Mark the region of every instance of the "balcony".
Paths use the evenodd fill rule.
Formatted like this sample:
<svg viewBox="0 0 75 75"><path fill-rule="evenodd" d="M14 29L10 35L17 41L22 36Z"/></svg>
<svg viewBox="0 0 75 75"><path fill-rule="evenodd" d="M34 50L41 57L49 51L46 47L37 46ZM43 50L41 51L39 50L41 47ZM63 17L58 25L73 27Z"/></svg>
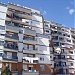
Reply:
<svg viewBox="0 0 75 75"><path fill-rule="evenodd" d="M10 50L18 51L18 45L14 42L9 42L11 43L5 42L4 46L4 50L7 50L12 51Z"/></svg>
<svg viewBox="0 0 75 75"><path fill-rule="evenodd" d="M23 43L34 44L34 46L37 42L35 38L31 38L27 37L28 38L24 37L23 39Z"/></svg>
<svg viewBox="0 0 75 75"><path fill-rule="evenodd" d="M23 57L23 63L39 63L39 58L37 57Z"/></svg>
<svg viewBox="0 0 75 75"><path fill-rule="evenodd" d="M32 18L32 15L26 14L27 13L23 14L19 13L20 12L15 12L15 15L23 18L30 19Z"/></svg>
<svg viewBox="0 0 75 75"><path fill-rule="evenodd" d="M12 61L18 61L18 58L16 56L15 58L11 56L7 55L3 55L3 60Z"/></svg>
<svg viewBox="0 0 75 75"><path fill-rule="evenodd" d="M18 33L14 33L9 31L6 31L5 38L10 39L8 40L18 41L19 40Z"/></svg>
<svg viewBox="0 0 75 75"><path fill-rule="evenodd" d="M32 25L32 21L30 20L25 19L21 17L17 16L14 14L12 15L15 15L11 17L11 16L7 14L7 18L6 19L7 21L11 21L17 23L25 25L29 25L27 26L31 25L30 26Z"/></svg>
<svg viewBox="0 0 75 75"><path fill-rule="evenodd" d="M28 72L23 71L22 74L23 75L39 75L39 72L35 71L28 70L30 71Z"/></svg>
<svg viewBox="0 0 75 75"><path fill-rule="evenodd" d="M4 35L6 34L0 34L0 39L4 39L6 37Z"/></svg>
<svg viewBox="0 0 75 75"><path fill-rule="evenodd" d="M73 68L75 68L75 66L73 66L69 65L68 67L72 69Z"/></svg>
<svg viewBox="0 0 75 75"><path fill-rule="evenodd" d="M35 36L36 36L36 31L34 30L29 29L25 29L24 34Z"/></svg>
<svg viewBox="0 0 75 75"><path fill-rule="evenodd" d="M38 53L38 50L36 49L31 48L29 49L23 48L23 53L29 53L34 54Z"/></svg>
<svg viewBox="0 0 75 75"><path fill-rule="evenodd" d="M11 24L12 25L6 25L6 30L8 30L14 32L19 33L19 31L18 27L16 27Z"/></svg>
<svg viewBox="0 0 75 75"><path fill-rule="evenodd" d="M14 9L16 11L20 12L31 13L31 10L29 8L20 6L20 5L9 4L8 8L10 9Z"/></svg>

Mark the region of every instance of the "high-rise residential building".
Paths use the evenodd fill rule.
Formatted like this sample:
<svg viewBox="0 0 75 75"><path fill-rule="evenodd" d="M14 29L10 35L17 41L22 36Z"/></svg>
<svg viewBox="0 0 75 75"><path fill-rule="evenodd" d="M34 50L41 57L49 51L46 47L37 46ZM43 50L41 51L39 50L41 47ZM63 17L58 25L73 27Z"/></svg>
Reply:
<svg viewBox="0 0 75 75"><path fill-rule="evenodd" d="M17 4L18 5L10 3L6 4L0 3L0 73L7 68L8 66L12 74L13 75L74 75L75 73L75 38L75 29L73 28L64 27L62 24L57 23L45 20L44 19L43 15L40 12L40 11Z"/></svg>
<svg viewBox="0 0 75 75"><path fill-rule="evenodd" d="M50 63L51 65L50 58L50 49L49 45L50 37L50 30L48 26L50 26L50 22L47 22L45 20L45 24L44 21L43 17L40 12L40 11L23 6L17 4L16 6L16 4L8 3L7 5L2 3L0 3L0 73L4 70L5 70L6 67L10 67L9 68L12 73L12 75L49 75L51 74L51 70ZM44 26L47 23L48 25L47 27L47 24L45 29L46 33L44 33ZM47 29L48 27L49 31Z"/></svg>
<svg viewBox="0 0 75 75"><path fill-rule="evenodd" d="M55 66L51 69L53 69L53 74L56 75L75 75L75 29L73 28L64 27L63 25L58 23L53 22L52 21L50 25L51 35L51 44L49 45L53 48L50 50L50 54L51 53L53 57L53 61L52 62L54 63L51 63Z"/></svg>

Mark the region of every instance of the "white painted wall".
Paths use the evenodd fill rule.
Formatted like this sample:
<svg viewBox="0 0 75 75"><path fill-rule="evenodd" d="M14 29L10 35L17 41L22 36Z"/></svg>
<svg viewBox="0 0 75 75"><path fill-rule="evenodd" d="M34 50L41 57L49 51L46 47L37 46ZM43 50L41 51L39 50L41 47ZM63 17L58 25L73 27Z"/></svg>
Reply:
<svg viewBox="0 0 75 75"><path fill-rule="evenodd" d="M38 37L37 39L37 43L40 45L50 46L49 45L49 39L47 38L42 37Z"/></svg>
<svg viewBox="0 0 75 75"><path fill-rule="evenodd" d="M36 33L43 34L43 30L44 29L40 28L33 27L36 32Z"/></svg>
<svg viewBox="0 0 75 75"><path fill-rule="evenodd" d="M32 20L36 20L37 21L42 22L42 16L40 16L33 14L32 16Z"/></svg>
<svg viewBox="0 0 75 75"><path fill-rule="evenodd" d="M2 6L0 5L0 10L1 12L5 12L6 14L7 8L8 7Z"/></svg>
<svg viewBox="0 0 75 75"><path fill-rule="evenodd" d="M3 49L4 47L5 46L0 46L0 49Z"/></svg>
<svg viewBox="0 0 75 75"><path fill-rule="evenodd" d="M34 27L33 27L37 34L38 33L43 34L43 23L34 21L32 21L32 26L36 26Z"/></svg>
<svg viewBox="0 0 75 75"><path fill-rule="evenodd" d="M23 39L23 34L18 34L19 38L19 42L20 40L22 43Z"/></svg>
<svg viewBox="0 0 75 75"><path fill-rule="evenodd" d="M37 26L35 27L43 28L43 23L42 22L32 21L32 26Z"/></svg>
<svg viewBox="0 0 75 75"><path fill-rule="evenodd" d="M45 46L38 46L38 49L39 53L43 54L47 54L50 55L50 48Z"/></svg>
<svg viewBox="0 0 75 75"><path fill-rule="evenodd" d="M69 69L69 73L74 73L74 69Z"/></svg>
<svg viewBox="0 0 75 75"><path fill-rule="evenodd" d="M6 13L4 13L0 12L0 19L6 19Z"/></svg>
<svg viewBox="0 0 75 75"><path fill-rule="evenodd" d="M23 53L19 53L19 51L17 54L18 58L18 62L22 62L23 57Z"/></svg>
<svg viewBox="0 0 75 75"><path fill-rule="evenodd" d="M2 68L2 63L0 63L0 68ZM0 69L0 73L1 75L1 71Z"/></svg>
<svg viewBox="0 0 75 75"><path fill-rule="evenodd" d="M5 25L5 21L6 17L7 7L4 6L0 6L0 25ZM3 14L3 12L4 12L4 13ZM2 20L3 19L5 20Z"/></svg>
<svg viewBox="0 0 75 75"><path fill-rule="evenodd" d="M2 57L0 57L0 61L2 61Z"/></svg>
<svg viewBox="0 0 75 75"><path fill-rule="evenodd" d="M39 59L39 63L46 64L50 64L50 56L48 55L40 55L36 54L36 57L40 58ZM42 61L41 62L40 57L44 58L44 61Z"/></svg>
<svg viewBox="0 0 75 75"><path fill-rule="evenodd" d="M0 18L0 25L5 26L5 20L1 20Z"/></svg>
<svg viewBox="0 0 75 75"><path fill-rule="evenodd" d="M21 53L23 50L23 43L18 43L18 49Z"/></svg>
<svg viewBox="0 0 75 75"><path fill-rule="evenodd" d="M33 22L32 20L32 26L37 26L33 28L37 31L35 32L38 33L43 34L43 22L42 24L43 21L42 16L40 16L33 14L32 17ZM39 28L36 28L37 27Z"/></svg>

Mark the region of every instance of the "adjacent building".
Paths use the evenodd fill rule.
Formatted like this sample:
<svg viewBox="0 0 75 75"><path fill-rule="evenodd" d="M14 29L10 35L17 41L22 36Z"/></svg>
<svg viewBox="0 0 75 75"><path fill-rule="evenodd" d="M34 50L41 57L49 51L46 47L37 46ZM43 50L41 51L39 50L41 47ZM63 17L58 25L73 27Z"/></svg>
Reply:
<svg viewBox="0 0 75 75"><path fill-rule="evenodd" d="M75 44L75 29L73 28L64 27L64 26L58 23L53 22L52 21L50 25L51 33L51 40L50 44L51 42L50 46L52 46L52 50L50 50L51 54L53 57L52 65L54 65L53 72L54 75L57 74L62 75L60 74L65 75L65 74L70 75L74 75L75 73L75 46L74 48Z"/></svg>

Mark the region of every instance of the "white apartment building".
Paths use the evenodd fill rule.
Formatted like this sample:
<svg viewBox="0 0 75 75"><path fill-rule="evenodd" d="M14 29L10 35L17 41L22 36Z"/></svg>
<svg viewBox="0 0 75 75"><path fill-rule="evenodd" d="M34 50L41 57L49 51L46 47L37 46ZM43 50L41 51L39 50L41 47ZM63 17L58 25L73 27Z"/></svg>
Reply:
<svg viewBox="0 0 75 75"><path fill-rule="evenodd" d="M2 3L0 3L0 66L1 70L0 68L0 74L7 66L8 65L9 65L10 71L11 71L13 75L49 75L51 74L51 70L50 63L51 65L50 58L50 49L49 45L50 37L50 28L49 31L47 29L45 34L44 32L44 25L45 25L43 17L40 12L40 11L23 6L16 4L18 5L10 3L9 3L6 5ZM48 26L50 26L48 21Z"/></svg>
<svg viewBox="0 0 75 75"><path fill-rule="evenodd" d="M2 3L0 3L0 73L9 65L10 70L12 73L12 75L74 75L75 73L75 46L75 29L71 28L64 27L63 25L57 23L44 20L43 16L40 12L40 11L17 4L8 3L7 5Z"/></svg>
<svg viewBox="0 0 75 75"><path fill-rule="evenodd" d="M52 42L51 40L52 44L52 45L54 49L53 51L51 50L52 53L54 58L53 61L54 65L53 74L56 75L54 74L60 75L74 75L75 73L75 46L74 48L75 44L75 36L74 32L75 34L75 29L71 28L65 27L63 25L53 22L52 21L50 25L51 31L51 36ZM64 73L62 74L62 70ZM61 56L60 54L61 52ZM60 63L61 62L63 63Z"/></svg>

